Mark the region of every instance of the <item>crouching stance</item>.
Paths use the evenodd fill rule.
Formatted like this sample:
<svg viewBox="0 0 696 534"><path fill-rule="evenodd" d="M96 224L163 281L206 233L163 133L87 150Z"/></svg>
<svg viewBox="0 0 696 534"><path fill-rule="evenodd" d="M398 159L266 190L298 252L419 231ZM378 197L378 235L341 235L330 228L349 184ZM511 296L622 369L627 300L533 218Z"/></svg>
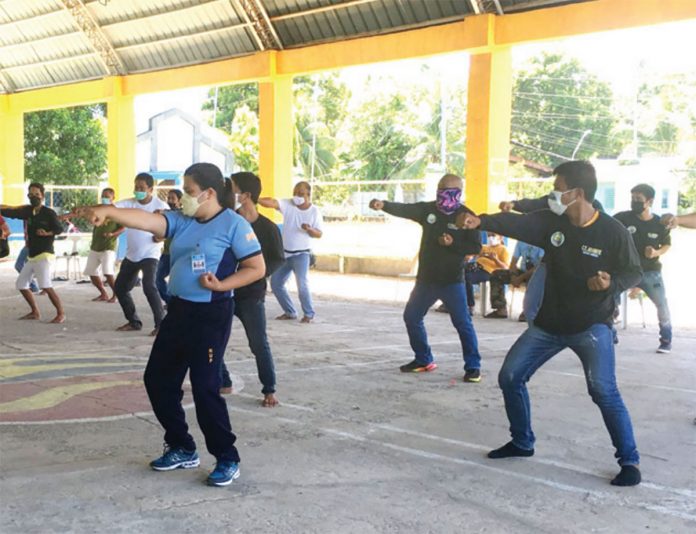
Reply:
<svg viewBox="0 0 696 534"><path fill-rule="evenodd" d="M530 402L526 384L542 365L565 348L570 348L581 360L590 396L599 408L615 449L621 471L612 481L613 485L628 486L640 483L639 458L630 417L617 387L615 373L615 358L611 327L616 294L636 285L641 279L640 259L629 233L617 220L593 207L592 202L597 186L595 170L587 161L573 161L562 164L554 170L555 188L548 210L522 215L507 213L477 217L465 212L458 217L458 225L467 228L478 228L499 233L544 248L547 271L542 305L532 324L512 346L499 373L499 384L503 392L512 440L504 446L489 453L490 459L517 456L533 456L535 437L531 427Z"/></svg>

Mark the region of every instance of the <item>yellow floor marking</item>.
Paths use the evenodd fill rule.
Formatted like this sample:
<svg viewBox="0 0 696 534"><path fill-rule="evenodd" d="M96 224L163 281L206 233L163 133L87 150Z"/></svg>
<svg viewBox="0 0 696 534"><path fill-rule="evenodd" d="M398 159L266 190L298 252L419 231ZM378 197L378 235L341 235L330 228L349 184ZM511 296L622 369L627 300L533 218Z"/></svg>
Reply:
<svg viewBox="0 0 696 534"><path fill-rule="evenodd" d="M91 362L85 361L84 363L80 362L68 363L56 363L32 365L11 365L0 364L0 378L12 378L42 372L65 369L80 368L97 368L120 367L133 365L137 362L119 362L109 363Z"/></svg>
<svg viewBox="0 0 696 534"><path fill-rule="evenodd" d="M127 385L142 385L142 381L123 381L101 382L82 384L73 384L73 385L51 388L31 396L18 399L0 404L0 413L6 413L22 411L28 411L51 408L59 404L68 400L76 395L101 389Z"/></svg>

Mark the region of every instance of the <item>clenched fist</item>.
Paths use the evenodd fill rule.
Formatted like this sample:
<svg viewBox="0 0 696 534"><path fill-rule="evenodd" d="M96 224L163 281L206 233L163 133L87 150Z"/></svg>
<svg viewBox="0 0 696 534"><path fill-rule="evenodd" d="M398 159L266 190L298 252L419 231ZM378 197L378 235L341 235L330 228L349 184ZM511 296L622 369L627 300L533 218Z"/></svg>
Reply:
<svg viewBox="0 0 696 534"><path fill-rule="evenodd" d="M611 276L609 273L602 271L598 271L596 275L592 277L587 280L587 286L590 291L603 291L607 290L610 286L611 280Z"/></svg>
<svg viewBox="0 0 696 534"><path fill-rule="evenodd" d="M462 212L457 216L455 225L460 228L469 229L474 229L480 227L480 218L472 214L466 212Z"/></svg>
<svg viewBox="0 0 696 534"><path fill-rule="evenodd" d="M369 204L369 207L373 210L377 211L381 211L384 207L384 202L378 199L372 199Z"/></svg>
<svg viewBox="0 0 696 534"><path fill-rule="evenodd" d="M203 274L199 277L199 281L201 286L212 291L222 291L221 286L221 281L212 273L208 272Z"/></svg>
<svg viewBox="0 0 696 534"><path fill-rule="evenodd" d="M451 246L453 242L453 238L450 234L446 233L443 233L438 239L439 244L446 247Z"/></svg>

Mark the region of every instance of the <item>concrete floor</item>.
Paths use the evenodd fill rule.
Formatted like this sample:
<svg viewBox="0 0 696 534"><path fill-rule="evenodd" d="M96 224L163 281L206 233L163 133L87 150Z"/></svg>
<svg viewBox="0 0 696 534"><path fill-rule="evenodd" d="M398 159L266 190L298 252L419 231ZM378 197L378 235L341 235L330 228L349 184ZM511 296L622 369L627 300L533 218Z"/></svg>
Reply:
<svg viewBox="0 0 696 534"><path fill-rule="evenodd" d="M228 402L242 460L242 477L228 488L208 488L202 483L213 461L204 446L192 409L186 410L203 459L199 469L156 474L146 464L161 452L162 431L148 408L141 382L151 340L145 333L117 333L113 329L124 322L118 306L88 302L94 294L90 286L63 283L57 286L69 313L66 325L31 324L14 319L27 311L13 289L14 275L7 264L0 265L0 477L0 532L217 532L434 532L694 532L696 520L696 330L680 330L671 355L655 355L657 329L633 327L621 335L617 361L620 387L632 416L642 460L644 483L637 488L617 489L607 483L617 471L609 438L598 412L586 392L581 367L572 353L562 352L530 381L537 446L534 458L491 461L485 452L508 441L507 422L495 377L506 352L524 327L516 322L475 319L485 368L481 384L463 384L457 337L446 315L431 313L426 321L440 367L434 374L404 375L397 368L412 357L401 319L401 304L317 298L318 321L313 325L268 321L278 374L279 409L261 408L255 366L239 328L233 335L227 359L239 390ZM355 279L313 273L317 287L349 287ZM141 292L136 288L137 303L149 329L151 319ZM43 296L39 302L47 320L52 310ZM268 302L270 318L280 311L273 297ZM400 293L385 281L386 295Z"/></svg>

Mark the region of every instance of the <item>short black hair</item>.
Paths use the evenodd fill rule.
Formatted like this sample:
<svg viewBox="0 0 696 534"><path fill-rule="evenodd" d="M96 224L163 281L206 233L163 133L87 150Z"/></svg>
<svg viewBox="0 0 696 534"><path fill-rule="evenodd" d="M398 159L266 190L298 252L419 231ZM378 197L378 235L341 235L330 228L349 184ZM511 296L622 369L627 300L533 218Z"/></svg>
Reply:
<svg viewBox="0 0 696 534"><path fill-rule="evenodd" d="M183 194L183 193L181 190L174 188L176 189L172 189L167 193L172 193L176 195L179 201L180 199L181 201Z"/></svg>
<svg viewBox="0 0 696 534"><path fill-rule="evenodd" d="M647 200L651 200L655 198L655 189L651 186L647 184L638 184L632 188L630 192L633 194L642 194Z"/></svg>
<svg viewBox="0 0 696 534"><path fill-rule="evenodd" d="M28 189L34 188L39 189L42 195L45 195L45 191L44 186L42 183L36 182L32 182L31 184L30 182Z"/></svg>
<svg viewBox="0 0 696 534"><path fill-rule="evenodd" d="M262 190L262 186L261 181L256 174L249 172L240 172L236 173L233 173L230 177L234 185L243 193L249 193L254 204L258 203L259 198Z"/></svg>
<svg viewBox="0 0 696 534"><path fill-rule="evenodd" d="M101 193L102 195L105 193L110 193L115 196L115 191L114 189L110 187L107 187L103 189Z"/></svg>
<svg viewBox="0 0 696 534"><path fill-rule="evenodd" d="M134 181L141 181L145 182L148 188L153 188L154 186L154 180L153 176L148 173L143 172L138 174L137 174Z"/></svg>
<svg viewBox="0 0 696 534"><path fill-rule="evenodd" d="M570 189L578 188L583 190L585 199L589 202L593 202L597 188L597 181L595 168L589 161L581 160L575 160L563 163L554 168L553 175L562 177Z"/></svg>

